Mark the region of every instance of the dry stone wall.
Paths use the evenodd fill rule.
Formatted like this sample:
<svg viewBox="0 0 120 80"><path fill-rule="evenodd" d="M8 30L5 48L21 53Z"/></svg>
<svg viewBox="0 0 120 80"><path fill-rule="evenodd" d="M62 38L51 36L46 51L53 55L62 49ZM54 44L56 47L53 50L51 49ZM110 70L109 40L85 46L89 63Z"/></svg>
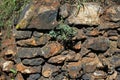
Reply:
<svg viewBox="0 0 120 80"><path fill-rule="evenodd" d="M13 35L16 39L12 41L15 43L15 49L13 50L10 48L4 51L3 52L7 60L3 59L0 61L4 64L1 64L2 70L6 72L10 75L11 73L11 69L12 69L18 73L13 73L16 75L11 75L12 77L14 76L15 80L120 80L120 5L118 5L114 4L109 7L104 8L97 3L87 3L83 4L84 6L80 8L80 10L74 5L67 3L61 5L59 0L33 0L24 10L16 26L16 29L13 30ZM76 32L74 36L70 37L70 39L65 41L57 39L53 39L49 33L50 31L55 29L60 23L61 22L60 17L62 17L64 21L64 24L69 25L69 27L75 28ZM9 76L7 80L10 80Z"/></svg>

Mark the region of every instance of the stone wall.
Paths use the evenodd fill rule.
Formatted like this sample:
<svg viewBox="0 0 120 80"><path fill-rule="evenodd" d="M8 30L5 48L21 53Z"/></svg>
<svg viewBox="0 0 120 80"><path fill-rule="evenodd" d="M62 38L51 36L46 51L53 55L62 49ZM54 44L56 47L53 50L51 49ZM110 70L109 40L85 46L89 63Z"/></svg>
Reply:
<svg viewBox="0 0 120 80"><path fill-rule="evenodd" d="M16 29L13 30L13 35L15 38L9 43L15 43L12 48L12 50L10 47L2 52L6 58L1 60L2 64L1 63L2 70L10 75L16 79L14 80L99 80L120 80L120 5L118 5L114 4L108 7L103 7L98 3L84 3L83 6L79 8L78 10L77 5L72 5L68 3L61 5L59 1L57 0L34 0L30 4L26 6L21 15L16 26ZM62 17L64 21L64 24L68 25L70 27L75 28L76 32L77 33L68 40L63 40L53 39L49 33L49 32L57 27L60 23L61 22L60 17ZM17 73L12 74L11 69L17 72Z"/></svg>

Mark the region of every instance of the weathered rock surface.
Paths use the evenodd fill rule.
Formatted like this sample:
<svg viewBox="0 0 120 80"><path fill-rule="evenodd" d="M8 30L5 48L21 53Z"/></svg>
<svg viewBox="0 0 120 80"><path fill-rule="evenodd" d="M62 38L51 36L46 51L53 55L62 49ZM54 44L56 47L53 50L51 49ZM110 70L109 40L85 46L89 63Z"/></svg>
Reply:
<svg viewBox="0 0 120 80"><path fill-rule="evenodd" d="M49 0L51 1L45 0L46 1L41 0L43 1L33 1L31 5L29 7L27 11L25 11L25 13L23 17L19 22L16 27L18 29L26 29L24 28L30 29L34 28L35 29L52 29L57 25L57 21L56 20L58 12L58 8L60 4L57 0ZM44 3L46 4L43 4Z"/></svg>
<svg viewBox="0 0 120 80"><path fill-rule="evenodd" d="M25 74L38 73L42 72L41 71L41 66L32 66L34 67L25 66L21 63L17 64L16 63L16 67L17 71L18 71Z"/></svg>
<svg viewBox="0 0 120 80"><path fill-rule="evenodd" d="M29 80L38 80L40 78L40 74L32 74L26 79Z"/></svg>
<svg viewBox="0 0 120 80"><path fill-rule="evenodd" d="M84 3L83 5L85 6L80 7L80 10L77 9L79 8L73 8L73 12L71 16L69 17L68 17L67 21L71 24L75 24L90 25L99 25L100 23L100 17L99 19L102 9L101 11L102 8L99 4L95 3Z"/></svg>
<svg viewBox="0 0 120 80"><path fill-rule="evenodd" d="M98 37L96 38L91 38L86 41L85 46L87 48L97 51L106 51L108 49L110 45L109 46L110 43L108 38L102 37Z"/></svg>
<svg viewBox="0 0 120 80"><path fill-rule="evenodd" d="M33 59L26 59L22 60L22 62L24 65L37 66L41 65L44 61L44 59L40 58L37 58Z"/></svg>
<svg viewBox="0 0 120 80"><path fill-rule="evenodd" d="M45 46L41 48L41 52L43 52L41 54L45 57L43 58L47 58L60 54L60 53L63 49L63 47L60 43L56 42L51 42L45 45Z"/></svg>
<svg viewBox="0 0 120 80"><path fill-rule="evenodd" d="M52 74L59 71L59 68L56 66L46 63L45 64L42 68L42 74L44 77L48 77L52 76Z"/></svg>

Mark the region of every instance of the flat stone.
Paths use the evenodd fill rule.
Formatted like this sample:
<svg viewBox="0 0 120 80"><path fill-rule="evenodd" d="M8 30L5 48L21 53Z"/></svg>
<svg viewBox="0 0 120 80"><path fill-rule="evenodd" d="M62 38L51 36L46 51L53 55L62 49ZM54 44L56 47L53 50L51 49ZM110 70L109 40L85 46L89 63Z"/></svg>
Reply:
<svg viewBox="0 0 120 80"><path fill-rule="evenodd" d="M52 57L47 61L50 63L54 63L59 64L64 62L65 61L79 61L77 60L81 59L80 55L75 53L74 51L64 51L60 54L62 55L59 55Z"/></svg>
<svg viewBox="0 0 120 80"><path fill-rule="evenodd" d="M81 41L77 42L73 47L73 49L78 50L80 50L82 45L81 42Z"/></svg>
<svg viewBox="0 0 120 80"><path fill-rule="evenodd" d="M107 31L108 36L117 36L118 35L117 30L111 30Z"/></svg>
<svg viewBox="0 0 120 80"><path fill-rule="evenodd" d="M33 1L29 6L25 13L24 14L23 18L20 20L16 27L18 29L27 29L25 28L30 29L34 29L32 28L37 29L53 29L57 24L57 20L56 20L58 12L58 8L60 4L59 1L55 0L47 1L48 0L40 1L35 1L33 0Z"/></svg>
<svg viewBox="0 0 120 80"><path fill-rule="evenodd" d="M63 64L65 65L61 68L66 71L67 71L71 79L72 78L77 78L81 76L82 75L81 72L82 65L81 61L77 61L79 62L70 62L66 64Z"/></svg>
<svg viewBox="0 0 120 80"><path fill-rule="evenodd" d="M86 46L86 47L96 51L102 51L102 52L107 50L110 46L110 42L108 38L104 37L96 37L98 38L94 38L88 39Z"/></svg>
<svg viewBox="0 0 120 80"><path fill-rule="evenodd" d="M97 29L96 28L92 30L87 32L86 35L90 36L94 36L92 37L97 36L102 33Z"/></svg>
<svg viewBox="0 0 120 80"><path fill-rule="evenodd" d="M108 76L107 75L105 72L101 71L95 71L93 74L93 75L95 78L96 79L104 79Z"/></svg>
<svg viewBox="0 0 120 80"><path fill-rule="evenodd" d="M70 24L75 24L90 25L96 25L100 24L100 18L99 17L101 13L102 9L102 7L97 3L83 3L84 6L80 7L80 9L79 11L77 7L73 7L72 12L73 12L72 15L69 16L67 20Z"/></svg>
<svg viewBox="0 0 120 80"><path fill-rule="evenodd" d="M16 53L17 57L22 58L31 58L36 57L40 55L42 53L40 48L20 48L19 46L18 50L17 55Z"/></svg>
<svg viewBox="0 0 120 80"><path fill-rule="evenodd" d="M48 77L52 76L52 74L59 71L59 68L56 66L46 63L45 64L44 66L43 64L42 70L42 74L44 77Z"/></svg>
<svg viewBox="0 0 120 80"><path fill-rule="evenodd" d="M112 75L108 75L106 79L107 80L116 80L117 78L117 72L115 71Z"/></svg>
<svg viewBox="0 0 120 80"><path fill-rule="evenodd" d="M29 80L38 80L40 78L40 74L36 73L37 74L32 74L26 79Z"/></svg>
<svg viewBox="0 0 120 80"><path fill-rule="evenodd" d="M31 37L32 33L32 31L21 31L13 30L13 35L14 35L16 39L27 39Z"/></svg>
<svg viewBox="0 0 120 80"><path fill-rule="evenodd" d="M41 65L44 61L44 59L40 58L36 58L32 59L26 59L22 60L22 62L24 65L37 66Z"/></svg>
<svg viewBox="0 0 120 80"><path fill-rule="evenodd" d="M41 49L42 53L40 54L44 56L44 58L47 58L60 54L60 53L63 49L63 47L60 43L56 42L52 41L54 42L51 42L47 44L43 47Z"/></svg>
<svg viewBox="0 0 120 80"><path fill-rule="evenodd" d="M41 66L34 66L32 67L26 66L21 63L17 64L16 65L17 72L18 71L22 73L27 74L37 73L41 73Z"/></svg>
<svg viewBox="0 0 120 80"><path fill-rule="evenodd" d="M120 36L118 36L117 45L118 48L120 48Z"/></svg>
<svg viewBox="0 0 120 80"><path fill-rule="evenodd" d="M11 61L4 61L6 62L2 63L2 70L5 71L9 72L10 70L10 69L14 68L14 63Z"/></svg>
<svg viewBox="0 0 120 80"><path fill-rule="evenodd" d="M36 37L31 37L33 38L23 40L17 41L17 45L26 47L29 46L27 47L32 46L39 46L44 45L50 40L50 36L46 34L42 35L40 35L42 36L38 38Z"/></svg>
<svg viewBox="0 0 120 80"><path fill-rule="evenodd" d="M56 76L55 75L55 80L69 80L68 76L67 78L67 73L65 72L61 72L61 73Z"/></svg>

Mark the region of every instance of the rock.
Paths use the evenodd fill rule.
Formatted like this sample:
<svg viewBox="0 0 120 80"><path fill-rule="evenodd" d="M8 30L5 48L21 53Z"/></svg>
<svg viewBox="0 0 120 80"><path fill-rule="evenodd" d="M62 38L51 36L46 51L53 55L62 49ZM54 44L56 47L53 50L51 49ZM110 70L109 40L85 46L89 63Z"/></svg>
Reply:
<svg viewBox="0 0 120 80"><path fill-rule="evenodd" d="M117 75L117 79L115 80L120 80L120 75Z"/></svg>
<svg viewBox="0 0 120 80"><path fill-rule="evenodd" d="M96 28L92 30L87 32L86 35L91 36L97 36L102 33L97 29Z"/></svg>
<svg viewBox="0 0 120 80"><path fill-rule="evenodd" d="M96 55L94 58L86 57L82 58L82 66L84 73L90 73L94 72L97 68L103 68L103 66L101 62Z"/></svg>
<svg viewBox="0 0 120 80"><path fill-rule="evenodd" d="M41 65L44 61L44 59L40 58L36 58L32 59L26 59L22 60L22 62L24 65L37 66Z"/></svg>
<svg viewBox="0 0 120 80"><path fill-rule="evenodd" d="M120 48L120 36L118 36L117 45L118 48Z"/></svg>
<svg viewBox="0 0 120 80"><path fill-rule="evenodd" d="M115 65L115 68L120 67L120 60L119 56L112 56L111 60L110 58L111 62Z"/></svg>
<svg viewBox="0 0 120 80"><path fill-rule="evenodd" d="M52 57L47 61L50 63L55 63L59 64L64 62L66 58L67 57L63 55L60 55Z"/></svg>
<svg viewBox="0 0 120 80"><path fill-rule="evenodd" d="M113 5L109 7L105 12L106 19L105 17L105 19L109 21L116 22L120 21L120 14L119 16L120 12L120 5Z"/></svg>
<svg viewBox="0 0 120 80"><path fill-rule="evenodd" d="M29 39L17 41L17 45L22 46L28 47L27 46L29 47L30 46L39 46L44 45L50 40L50 36L45 34L43 35L39 38L33 37Z"/></svg>
<svg viewBox="0 0 120 80"><path fill-rule="evenodd" d="M67 20L70 24L75 24L90 25L96 25L100 24L100 18L99 17L102 12L102 8L99 4L95 3L83 3L84 6L80 7L80 9L79 11L77 7L74 8L73 6L72 13L73 11L72 15L69 16Z"/></svg>
<svg viewBox="0 0 120 80"><path fill-rule="evenodd" d="M74 51L68 50L70 51L64 51L60 54L62 55L59 55L52 57L48 60L49 63L53 63L58 64L63 63L65 61L78 61L79 60L81 56L78 54L77 55Z"/></svg>
<svg viewBox="0 0 120 80"><path fill-rule="evenodd" d="M15 37L15 39L27 39L31 37L32 33L32 31L20 31L16 30L18 31L14 30L13 29L13 34Z"/></svg>
<svg viewBox="0 0 120 80"><path fill-rule="evenodd" d="M37 74L32 74L26 79L29 80L38 80L40 78L40 74L36 73Z"/></svg>
<svg viewBox="0 0 120 80"><path fill-rule="evenodd" d="M91 74L84 74L84 76L83 74L81 78L84 80L92 80L92 78Z"/></svg>
<svg viewBox="0 0 120 80"><path fill-rule="evenodd" d="M10 68L11 70L14 66L14 63L11 61L4 61L6 62L2 63L2 70L5 71L10 72Z"/></svg>
<svg viewBox="0 0 120 80"><path fill-rule="evenodd" d="M83 30L76 28L74 28L77 33L76 34L72 39L75 40L79 40L87 38L86 37L85 32L84 34Z"/></svg>
<svg viewBox="0 0 120 80"><path fill-rule="evenodd" d="M91 51L86 48L82 46L81 48L80 55L83 57L84 56L90 52Z"/></svg>
<svg viewBox="0 0 120 80"><path fill-rule="evenodd" d="M60 15L64 18L68 17L70 14L69 15L70 11L70 5L66 3L64 4L60 7L60 10L59 15Z"/></svg>
<svg viewBox="0 0 120 80"><path fill-rule="evenodd" d="M110 35L109 40L116 41L118 40L118 36L111 36Z"/></svg>
<svg viewBox="0 0 120 80"><path fill-rule="evenodd" d="M39 37L43 36L44 33L38 32L39 31L34 31L32 36L37 38L41 38Z"/></svg>
<svg viewBox="0 0 120 80"><path fill-rule="evenodd" d="M97 79L104 79L108 76L107 75L105 72L101 71L95 71L93 74L94 78Z"/></svg>
<svg viewBox="0 0 120 80"><path fill-rule="evenodd" d="M41 73L41 66L32 66L34 67L25 66L21 63L17 64L16 65L17 72L18 71L22 73L27 74L37 73Z"/></svg>
<svg viewBox="0 0 120 80"><path fill-rule="evenodd" d="M108 75L106 79L107 80L116 80L117 76L117 72L115 71L112 75Z"/></svg>
<svg viewBox="0 0 120 80"><path fill-rule="evenodd" d="M15 78L15 80L24 80L24 79L21 73L18 73Z"/></svg>
<svg viewBox="0 0 120 80"><path fill-rule="evenodd" d="M82 46L81 41L77 42L73 47L73 49L78 50L82 49L81 48L81 44Z"/></svg>
<svg viewBox="0 0 120 80"><path fill-rule="evenodd" d="M111 29L115 29L120 27L120 25L119 27L120 23L116 23L104 21L101 21L101 23L98 27L99 30L106 30Z"/></svg>
<svg viewBox="0 0 120 80"><path fill-rule="evenodd" d="M69 80L67 76L66 77L67 73L65 72L61 72L61 73L56 76L55 75L55 80Z"/></svg>
<svg viewBox="0 0 120 80"><path fill-rule="evenodd" d="M60 54L60 53L63 49L63 47L60 43L56 42L52 41L54 42L51 42L47 44L43 47L41 49L42 53L41 54L45 57L43 58L47 58Z"/></svg>
<svg viewBox="0 0 120 80"><path fill-rule="evenodd" d="M25 28L30 29L34 29L32 28L37 29L53 29L57 24L57 20L56 20L58 12L58 8L60 4L59 1L55 0L46 1L48 0L43 1L39 1L35 2L34 0L33 1L32 5L31 3L28 9L25 13L24 16L19 22L16 27L18 29L27 29Z"/></svg>
<svg viewBox="0 0 120 80"><path fill-rule="evenodd" d="M81 61L77 61L79 62L70 62L66 64L64 64L63 68L62 66L62 70L63 70L67 71L71 79L72 78L77 78L81 76L82 75L81 72L82 65Z"/></svg>
<svg viewBox="0 0 120 80"><path fill-rule="evenodd" d="M88 39L87 43L88 42L86 45L86 47L96 51L102 51L103 52L107 50L110 46L110 42L108 38L102 37L96 37L98 38L94 38Z"/></svg>
<svg viewBox="0 0 120 80"><path fill-rule="evenodd" d="M107 31L108 36L117 36L118 35L117 30L111 30Z"/></svg>
<svg viewBox="0 0 120 80"><path fill-rule="evenodd" d="M40 48L20 48L19 46L18 50L17 55L19 58L31 58L36 57L40 55L42 53Z"/></svg>
<svg viewBox="0 0 120 80"><path fill-rule="evenodd" d="M43 64L42 70L42 74L44 77L48 77L52 76L52 74L59 71L59 68L56 66L46 63L45 64L44 66Z"/></svg>
<svg viewBox="0 0 120 80"><path fill-rule="evenodd" d="M56 80L52 77L47 78L42 76L37 80Z"/></svg>

